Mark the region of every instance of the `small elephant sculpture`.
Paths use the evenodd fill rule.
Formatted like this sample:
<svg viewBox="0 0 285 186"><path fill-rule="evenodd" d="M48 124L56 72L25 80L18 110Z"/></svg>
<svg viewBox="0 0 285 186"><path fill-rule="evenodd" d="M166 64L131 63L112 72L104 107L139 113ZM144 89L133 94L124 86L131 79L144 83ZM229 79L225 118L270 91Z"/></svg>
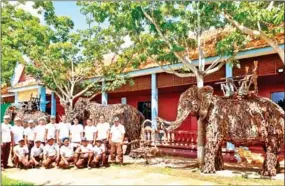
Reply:
<svg viewBox="0 0 285 186"><path fill-rule="evenodd" d="M176 120L171 122L158 118L157 121L165 125L169 125L169 130L174 130L180 126L190 113L192 113L197 116L206 126L206 144L204 164L202 167L202 172L207 173L215 173L215 171L223 169L223 159L221 149L223 143L227 141L237 145L249 146L257 144L262 145L265 151L265 157L261 173L262 175L271 176L276 176L278 166L279 168L278 155L284 143L284 117L285 115L283 109L271 100L267 98L257 96L253 97L246 97L238 99L233 98L221 97L213 95L213 87L207 86L198 89L197 86L192 86L180 96Z"/></svg>

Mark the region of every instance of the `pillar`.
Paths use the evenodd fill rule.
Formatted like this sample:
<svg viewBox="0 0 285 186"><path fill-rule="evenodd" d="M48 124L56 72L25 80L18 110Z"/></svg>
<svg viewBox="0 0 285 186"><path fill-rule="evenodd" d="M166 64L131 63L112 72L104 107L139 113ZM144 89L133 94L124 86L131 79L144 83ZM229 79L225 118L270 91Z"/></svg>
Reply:
<svg viewBox="0 0 285 186"><path fill-rule="evenodd" d="M105 86L105 82L103 79L102 85L102 89L101 100L101 104L106 105L108 104L108 95L104 90Z"/></svg>
<svg viewBox="0 0 285 186"><path fill-rule="evenodd" d="M13 95L15 95L14 99L14 103L16 103L17 105L18 101L18 92L14 92L16 93Z"/></svg>
<svg viewBox="0 0 285 186"><path fill-rule="evenodd" d="M225 67L226 72L224 73L226 73L226 77L228 78L233 76L233 71L232 66L228 63L226 63L226 69ZM227 142L227 149L230 150L234 150L235 149L235 145L229 142Z"/></svg>
<svg viewBox="0 0 285 186"><path fill-rule="evenodd" d="M40 86L38 90L38 93L40 97L40 111L45 112L46 112L46 102L47 104L46 99L46 88L42 86Z"/></svg>
<svg viewBox="0 0 285 186"><path fill-rule="evenodd" d="M151 113L152 125L153 123L152 127L153 129L157 129L157 123L156 119L158 115L158 92L157 85L156 74L151 74Z"/></svg>
<svg viewBox="0 0 285 186"><path fill-rule="evenodd" d="M56 116L56 101L55 96L53 91L51 94L51 114L52 116Z"/></svg>

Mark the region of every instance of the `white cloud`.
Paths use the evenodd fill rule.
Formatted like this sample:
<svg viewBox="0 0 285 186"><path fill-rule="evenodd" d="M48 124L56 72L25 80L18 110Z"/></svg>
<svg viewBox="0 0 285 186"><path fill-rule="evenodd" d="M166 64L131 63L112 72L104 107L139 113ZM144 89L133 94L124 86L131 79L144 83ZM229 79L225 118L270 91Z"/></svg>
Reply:
<svg viewBox="0 0 285 186"><path fill-rule="evenodd" d="M21 8L27 12L31 13L32 15L37 17L39 18L41 23L43 24L45 23L43 14L38 14L38 10L41 10L39 9L35 9L33 8L34 2L30 1L25 2L25 4L20 3L16 1L10 1L9 3L13 5L15 5L19 8Z"/></svg>

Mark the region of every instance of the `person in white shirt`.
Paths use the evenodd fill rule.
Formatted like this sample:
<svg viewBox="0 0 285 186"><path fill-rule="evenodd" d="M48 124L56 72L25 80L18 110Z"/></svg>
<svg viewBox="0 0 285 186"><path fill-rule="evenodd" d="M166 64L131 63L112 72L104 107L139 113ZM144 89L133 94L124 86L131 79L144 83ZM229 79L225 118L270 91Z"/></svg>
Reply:
<svg viewBox="0 0 285 186"><path fill-rule="evenodd" d="M48 140L47 143L44 148L43 157L43 161L42 163L45 168L50 168L54 162L58 165L60 157L59 154L59 147L55 142L54 144L55 140L54 137L50 136L47 140Z"/></svg>
<svg viewBox="0 0 285 186"><path fill-rule="evenodd" d="M82 168L86 167L90 168L91 164L92 156L93 149L91 144L88 144L87 140L84 136L81 140L81 145L76 149L75 154L75 164L77 168Z"/></svg>
<svg viewBox="0 0 285 186"><path fill-rule="evenodd" d="M51 137L56 138L56 131L57 129L56 118L55 116L51 116L50 119L50 123L45 126L45 141L46 141L48 136L53 136Z"/></svg>
<svg viewBox="0 0 285 186"><path fill-rule="evenodd" d="M123 151L122 147L124 139L125 133L125 128L121 123L120 125L119 119L120 118L116 117L114 119L114 124L111 128L110 135L111 155L111 160L113 163L116 159L116 155L118 156L118 160L120 164L123 164Z"/></svg>
<svg viewBox="0 0 285 186"><path fill-rule="evenodd" d="M108 161L109 151L108 151L110 148L109 140L110 134L110 124L107 122L105 122L105 117L104 115L100 115L99 120L99 124L98 122L96 126L97 130L97 140L102 140L103 143L105 147L106 160L105 161L108 165Z"/></svg>
<svg viewBox="0 0 285 186"><path fill-rule="evenodd" d="M43 118L40 118L38 122L40 123L35 127L35 132L34 130L35 134L34 139L38 139L41 140L42 144L45 145L45 135L46 121L45 117L41 117Z"/></svg>
<svg viewBox="0 0 285 186"><path fill-rule="evenodd" d="M64 138L63 140L63 144L60 149L60 159L61 159L59 163L59 167L64 169L69 168L70 164L71 163L73 162L75 164L74 150L72 145L70 143L69 138Z"/></svg>
<svg viewBox="0 0 285 186"><path fill-rule="evenodd" d="M73 144L76 148L80 145L81 139L83 136L83 127L80 123L79 125L79 121L76 117L75 119L74 117L73 124L70 129L70 139Z"/></svg>
<svg viewBox="0 0 285 186"><path fill-rule="evenodd" d="M95 141L97 137L97 130L96 126L94 126L91 119L87 119L87 124L84 129L84 135L89 143L90 144L91 144L95 145Z"/></svg>
<svg viewBox="0 0 285 186"><path fill-rule="evenodd" d="M35 144L31 150L30 155L30 164L33 168L34 167L40 166L43 159L43 153L44 147L42 143L41 144L41 140L37 139L35 140Z"/></svg>
<svg viewBox="0 0 285 186"><path fill-rule="evenodd" d="M1 166L3 169L8 168L8 162L11 148L10 148L13 143L14 138L13 135L12 131L12 127L10 124L10 116L8 115L6 115L2 118L4 119L4 123L1 124L2 139L1 142Z"/></svg>
<svg viewBox="0 0 285 186"><path fill-rule="evenodd" d="M96 140L95 146L93 148L93 155L92 166L96 167L96 168L100 167L100 163L102 163L103 166L107 167L107 165L105 161L106 161L106 158L105 147L101 140Z"/></svg>
<svg viewBox="0 0 285 186"><path fill-rule="evenodd" d="M22 122L21 118L17 117L14 120L15 124L12 128L12 132L14 137L14 145L18 145L19 139L22 139L24 136L24 129L22 125L21 127Z"/></svg>
<svg viewBox="0 0 285 186"><path fill-rule="evenodd" d="M24 129L24 131L25 141L28 147L29 151L29 159L30 157L31 150L34 145L34 140L35 132L34 134L35 127L34 127L35 125L33 120L29 120L28 123L28 127Z"/></svg>
<svg viewBox="0 0 285 186"><path fill-rule="evenodd" d="M30 164L28 160L28 157L29 151L26 145L25 146L25 142L23 138L19 138L18 141L19 144L16 146L15 146L13 150L14 150L14 158L13 156L14 162L17 168L30 168Z"/></svg>
<svg viewBox="0 0 285 186"><path fill-rule="evenodd" d="M70 136L70 130L71 124L67 122L66 117L64 114L61 118L61 122L57 125L57 138L56 136L57 142L60 146L62 142L62 139L66 138Z"/></svg>

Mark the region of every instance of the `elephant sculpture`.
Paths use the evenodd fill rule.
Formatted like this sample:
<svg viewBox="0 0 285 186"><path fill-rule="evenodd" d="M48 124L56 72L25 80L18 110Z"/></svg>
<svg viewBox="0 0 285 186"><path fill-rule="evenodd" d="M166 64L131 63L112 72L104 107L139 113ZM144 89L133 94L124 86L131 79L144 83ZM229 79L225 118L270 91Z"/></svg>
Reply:
<svg viewBox="0 0 285 186"><path fill-rule="evenodd" d="M265 157L262 169L260 173L267 176L275 176L279 168L278 154L283 146L284 144L284 112L282 108L272 101L270 99L258 96L236 97L220 97L213 94L213 87L207 86L198 89L197 86L192 86L180 96L177 116L176 120L172 122L157 118L158 122L163 125L168 125L168 130L173 130L179 127L186 118L191 113L198 117L205 124L206 132L206 143L204 163L202 166L202 172L207 173L215 173L215 171L223 169L223 159L221 149L222 145L227 141L239 146L249 146L257 144L262 146L265 151Z"/></svg>
<svg viewBox="0 0 285 186"><path fill-rule="evenodd" d="M142 113L132 106L125 104L115 104L103 105L89 100L91 99L85 98L79 98L77 102L75 103L74 108L74 115L80 119L84 120L90 118L94 123L95 124L99 122L99 117L102 113L104 115L107 121L107 122L112 123L115 116L119 117L121 122L125 127L126 131L126 137L127 135L129 141L134 140L140 139L141 125L143 122L145 118ZM135 143L132 147L134 148L136 147Z"/></svg>
<svg viewBox="0 0 285 186"><path fill-rule="evenodd" d="M12 121L13 121L15 117L18 117L25 121L30 120L32 120L37 121L39 118L44 117L49 121L49 119L50 115L48 113L37 110L32 110L28 112L27 112L23 109L18 108L15 106L10 106L6 109L5 114L5 115L9 115Z"/></svg>

